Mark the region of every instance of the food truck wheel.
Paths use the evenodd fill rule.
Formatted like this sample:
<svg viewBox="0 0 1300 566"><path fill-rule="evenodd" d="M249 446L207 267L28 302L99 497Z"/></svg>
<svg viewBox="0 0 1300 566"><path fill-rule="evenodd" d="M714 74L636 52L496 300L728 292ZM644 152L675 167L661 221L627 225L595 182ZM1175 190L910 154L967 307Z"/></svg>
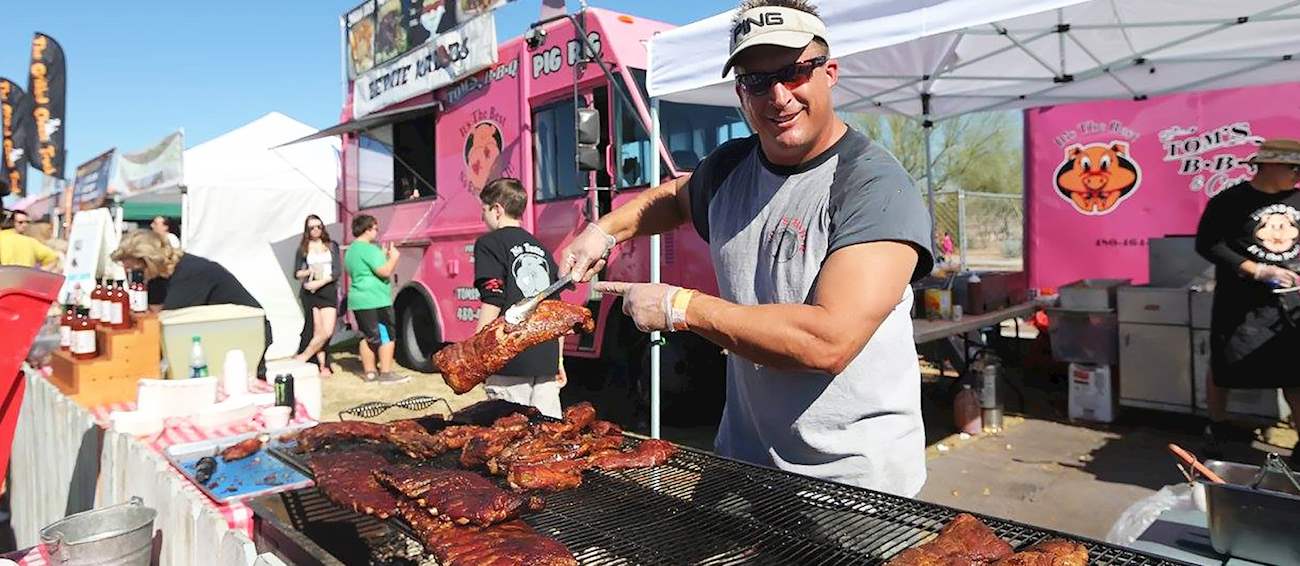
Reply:
<svg viewBox="0 0 1300 566"><path fill-rule="evenodd" d="M439 329L427 302L421 297L413 296L399 297L397 303L398 333L396 351L396 361L407 369L424 373L432 373L437 371L431 358L441 345Z"/></svg>

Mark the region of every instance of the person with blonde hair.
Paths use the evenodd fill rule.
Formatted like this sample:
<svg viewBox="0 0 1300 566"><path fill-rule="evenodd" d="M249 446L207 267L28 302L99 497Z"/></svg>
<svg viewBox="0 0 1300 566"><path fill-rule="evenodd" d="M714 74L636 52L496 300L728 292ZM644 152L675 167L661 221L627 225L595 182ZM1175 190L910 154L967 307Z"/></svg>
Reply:
<svg viewBox="0 0 1300 566"><path fill-rule="evenodd" d="M126 234L112 255L113 260L122 263L126 269L142 272L147 282L164 286L166 290L160 309L171 310L203 305L234 304L261 309L261 305L230 271L214 261L174 248L164 236L150 230L135 230ZM269 321L265 321L265 343L263 352L257 352L259 359L257 374L260 379L265 379L264 353L271 340L271 329Z"/></svg>

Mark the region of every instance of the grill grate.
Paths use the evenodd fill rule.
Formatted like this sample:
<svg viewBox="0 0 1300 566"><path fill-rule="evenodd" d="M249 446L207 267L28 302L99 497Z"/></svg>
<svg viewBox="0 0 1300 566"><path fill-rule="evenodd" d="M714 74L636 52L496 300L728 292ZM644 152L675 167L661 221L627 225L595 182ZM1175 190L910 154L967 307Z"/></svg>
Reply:
<svg viewBox="0 0 1300 566"><path fill-rule="evenodd" d="M586 472L581 488L546 494L545 510L524 517L536 529L563 542L582 564L600 565L855 564L882 564L900 551L930 539L960 511L951 508L750 465L684 447L667 465L649 469ZM1176 565L1184 563L1005 520L980 517L991 529L1018 549L1051 537L1072 538L1088 547L1093 565ZM310 474L303 455L277 449L279 455ZM433 465L455 468L457 453L435 458ZM328 503L328 512L363 517ZM419 539L400 521L390 520L391 525ZM389 455L394 462L410 460L394 450ZM304 524L320 518L303 516ZM294 528L304 529L295 518Z"/></svg>

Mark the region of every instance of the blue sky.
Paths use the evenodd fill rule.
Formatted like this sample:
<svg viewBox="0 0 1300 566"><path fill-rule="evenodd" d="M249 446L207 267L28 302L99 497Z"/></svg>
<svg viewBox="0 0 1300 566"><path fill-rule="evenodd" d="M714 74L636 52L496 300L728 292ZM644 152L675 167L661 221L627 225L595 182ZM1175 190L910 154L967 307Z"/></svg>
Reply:
<svg viewBox="0 0 1300 566"><path fill-rule="evenodd" d="M68 60L68 113L66 127L67 170L111 147L127 151L139 149L182 127L190 148L274 110L314 126L325 127L338 122L343 96L338 18L360 0L220 0L207 2L148 0L117 1L67 0L42 4L42 8L7 10L0 22L0 75L26 86L31 33L41 31L61 42ZM590 5L680 24L712 15L736 5L733 0L590 0ZM518 36L539 14L540 0L517 0L497 10L498 39ZM41 177L33 170L28 189L38 191ZM577 8L577 0L569 0L570 9Z"/></svg>

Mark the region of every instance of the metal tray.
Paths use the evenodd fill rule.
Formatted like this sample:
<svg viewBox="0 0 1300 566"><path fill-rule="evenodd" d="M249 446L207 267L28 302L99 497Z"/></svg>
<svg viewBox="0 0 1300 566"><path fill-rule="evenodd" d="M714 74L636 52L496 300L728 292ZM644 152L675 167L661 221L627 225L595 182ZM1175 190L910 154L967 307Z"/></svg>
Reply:
<svg viewBox="0 0 1300 566"><path fill-rule="evenodd" d="M288 428L267 432L254 432L233 436L171 446L164 450L164 455L174 468L206 495L215 501L223 504L263 495L305 488L315 485L312 478L285 462L268 448L277 447L283 443L277 438L287 432L305 427L310 425L297 425ZM270 438L259 452L245 458L228 463L221 460L218 454L225 448L244 440L262 434L269 434ZM197 461L206 456L216 456L218 463L217 469L206 484L200 484L195 477Z"/></svg>
<svg viewBox="0 0 1300 566"><path fill-rule="evenodd" d="M1206 490L1209 529L1212 546L1218 553L1267 564L1300 564L1300 537L1295 534L1300 521L1300 494L1281 473L1269 471L1257 490L1249 487L1260 468L1244 464L1211 461L1206 464L1229 483L1217 484L1202 480Z"/></svg>

